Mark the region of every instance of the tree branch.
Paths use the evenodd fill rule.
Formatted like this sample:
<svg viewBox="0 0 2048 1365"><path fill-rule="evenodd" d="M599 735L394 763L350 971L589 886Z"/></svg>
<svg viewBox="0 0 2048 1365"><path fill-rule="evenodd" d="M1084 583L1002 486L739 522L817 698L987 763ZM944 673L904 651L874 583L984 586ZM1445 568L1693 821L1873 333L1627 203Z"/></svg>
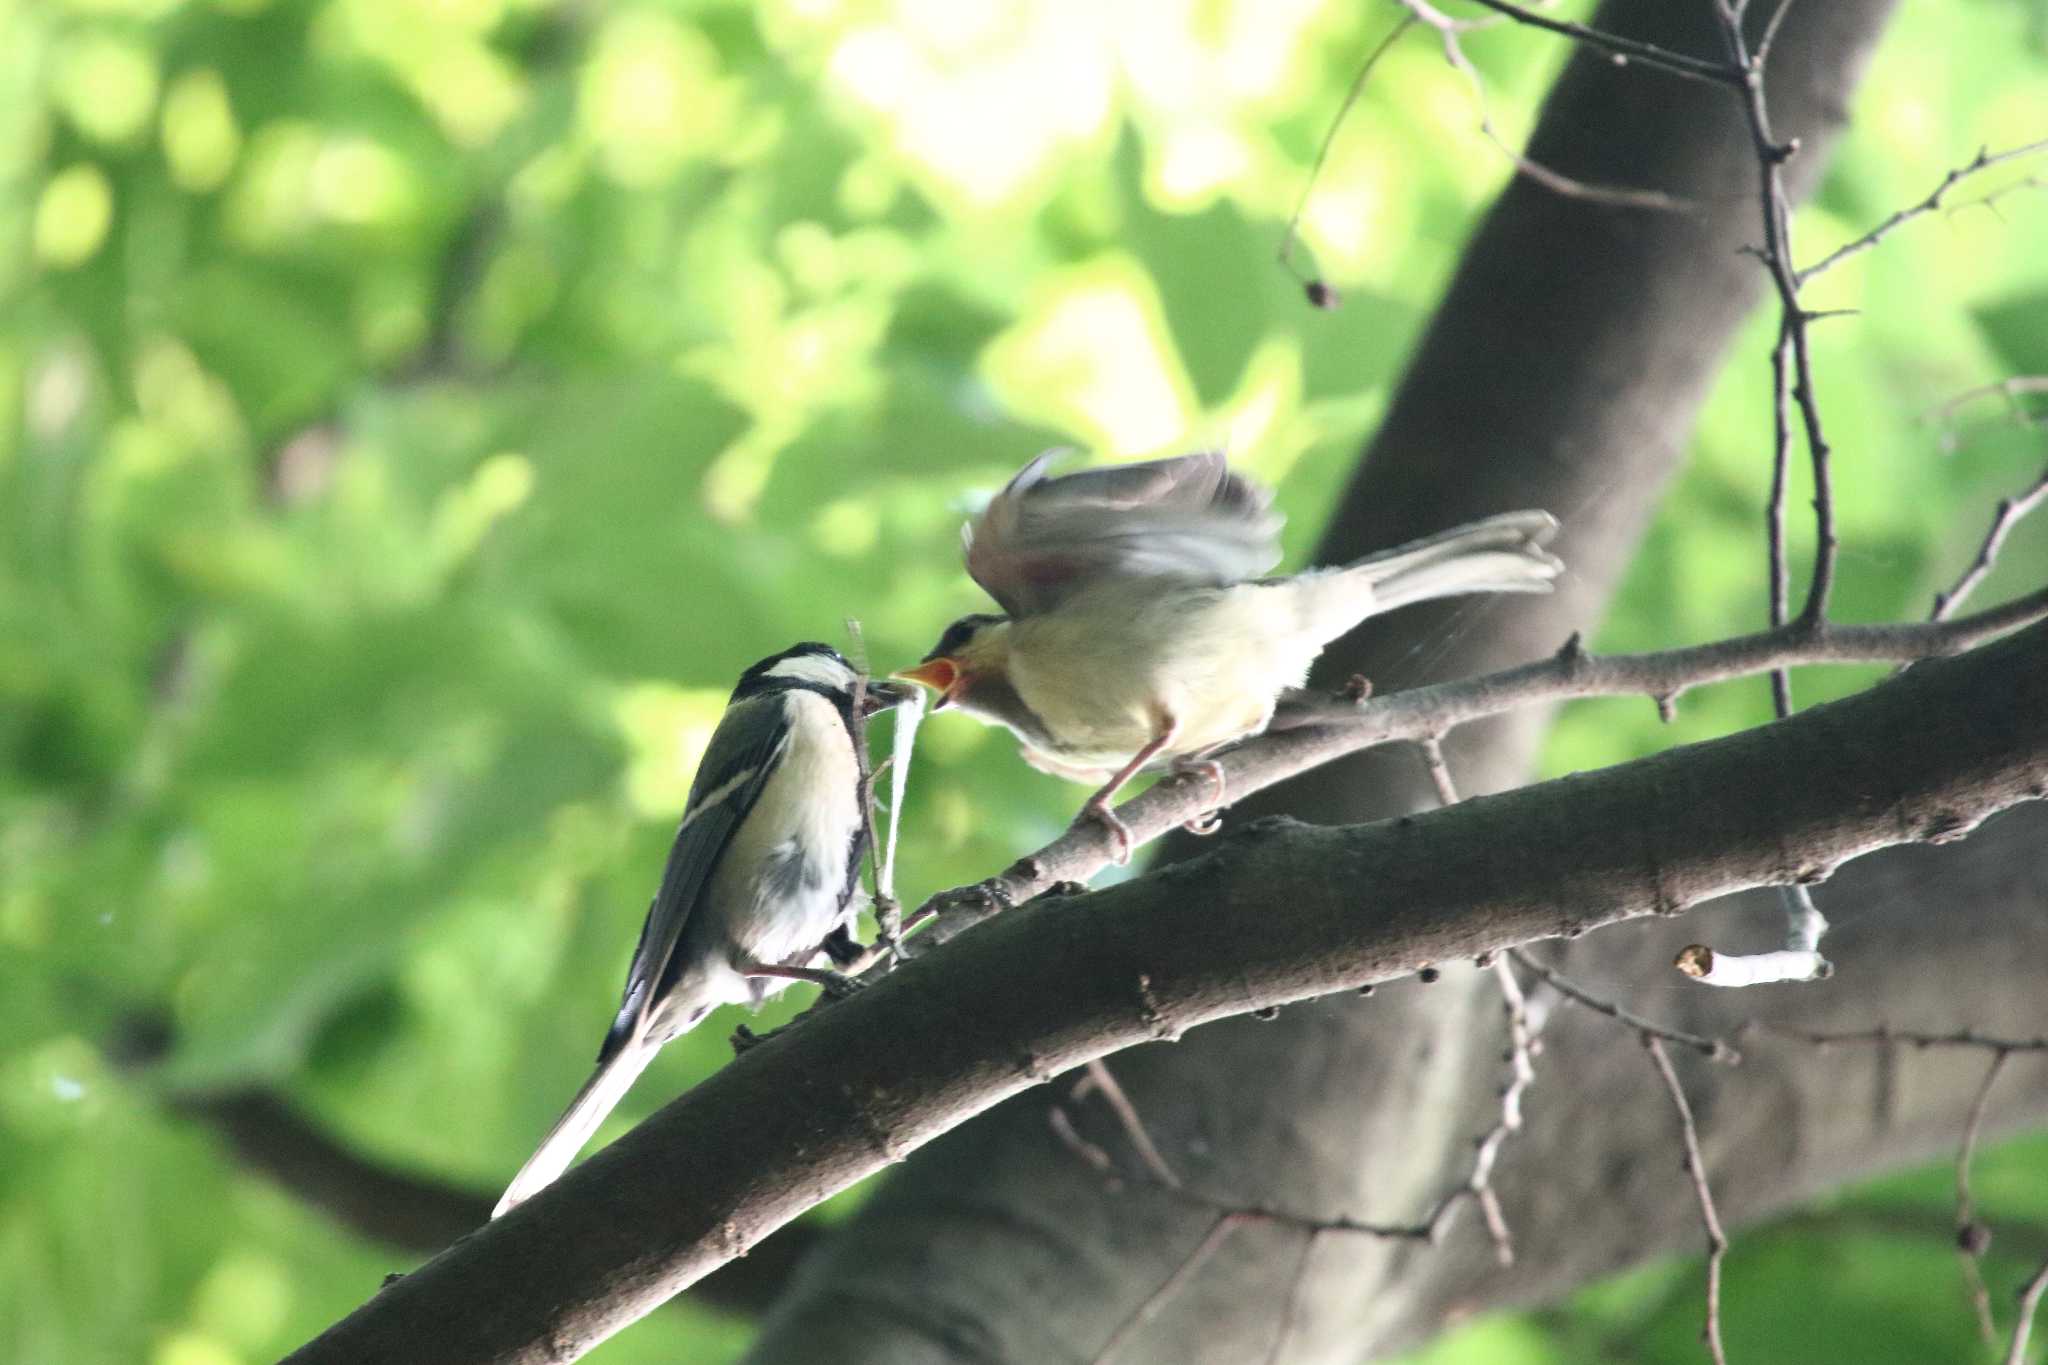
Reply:
<svg viewBox="0 0 2048 1365"><path fill-rule="evenodd" d="M1337 830L1262 822L1207 856L1089 896L1050 897L924 956L805 1027L754 1049L528 1203L389 1287L292 1358L297 1363L568 1361L805 1210L1012 1093L1097 1056L1216 1019L1396 977L1428 963L1458 959L1817 873L1874 849L1968 829L2011 804L2048 795L2048 624L1966 655L1917 667L1859 695L1753 731L1426 814ZM911 1039L916 1046L877 1047L875 1039Z"/></svg>
<svg viewBox="0 0 2048 1365"><path fill-rule="evenodd" d="M1640 654L1596 656L1586 651L1576 635L1545 659L1477 677L1416 688L1314 713L1318 722L1270 732L1218 756L1232 800L1241 799L1361 749L1403 741L1420 743L1432 779L1442 761L1441 736L1471 722L1560 701L1634 695L1667 704L1695 687L1803 665L1905 663L1953 655L2020 625L2048 618L2048 588L1993 609L1955 621L1831 628L1821 635L1797 620L1777 629L1691 647ZM1117 842L1098 821L1079 821L1058 839L985 883L936 895L904 922L907 930L941 917L941 938L1067 882L1086 882L1113 862ZM1116 810L1136 848L1202 815L1213 787L1206 774L1164 780Z"/></svg>

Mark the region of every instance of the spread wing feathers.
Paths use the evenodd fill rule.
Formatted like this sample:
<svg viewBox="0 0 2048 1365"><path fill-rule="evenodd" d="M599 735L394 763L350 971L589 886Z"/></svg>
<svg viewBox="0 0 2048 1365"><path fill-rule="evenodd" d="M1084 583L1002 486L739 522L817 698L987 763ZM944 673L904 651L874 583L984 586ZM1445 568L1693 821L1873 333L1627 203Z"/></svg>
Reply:
<svg viewBox="0 0 2048 1365"><path fill-rule="evenodd" d="M712 737L692 784L685 814L674 841L632 960L620 1008L598 1057L601 1066L645 1033L649 1017L676 983L682 965L672 960L689 917L711 880L734 830L752 807L786 753L791 734L783 716L784 697L773 693L735 703L727 709Z"/></svg>
<svg viewBox="0 0 2048 1365"><path fill-rule="evenodd" d="M1224 455L1213 452L1086 470L1051 479L1044 474L1057 452L1049 452L1029 462L963 531L968 573L1014 617L1045 611L1093 580L1113 576L1155 576L1222 584L1254 578L1279 561L1278 534L1282 521L1265 490L1229 470Z"/></svg>

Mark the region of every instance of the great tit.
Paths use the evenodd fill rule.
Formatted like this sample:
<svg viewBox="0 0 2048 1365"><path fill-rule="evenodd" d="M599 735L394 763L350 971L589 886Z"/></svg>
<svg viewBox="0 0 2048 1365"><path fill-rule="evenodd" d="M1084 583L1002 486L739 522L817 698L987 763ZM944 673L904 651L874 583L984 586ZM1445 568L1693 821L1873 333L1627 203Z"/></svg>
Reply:
<svg viewBox="0 0 2048 1365"><path fill-rule="evenodd" d="M742 674L695 774L680 825L631 961L621 1004L598 1055L596 1070L508 1187L492 1217L501 1215L556 1179L664 1044L695 1026L718 1004L759 1002L796 980L824 979L810 964L833 944L851 947L848 929L857 911L858 870L866 844L853 725L857 674L829 645L801 643L752 665ZM864 715L892 707L911 697L909 687L870 680L861 691Z"/></svg>
<svg viewBox="0 0 2048 1365"><path fill-rule="evenodd" d="M1050 453L1030 461L963 531L967 572L1004 610L955 620L920 664L893 675L935 690L934 710L950 705L1017 735L1026 761L1049 774L1100 785L1082 812L1107 824L1127 858L1130 834L1109 810L1110 798L1141 769L1203 770L1215 782L1217 806L1226 793L1211 751L1266 728L1283 691L1300 686L1323 647L1367 617L1416 601L1468 593L1548 591L1564 566L1542 548L1558 528L1553 517L1537 509L1502 514L1363 558L1348 566L1264 579L1279 557L1280 515L1270 508L1270 494L1229 468L1223 455L1211 452L1046 477Z"/></svg>

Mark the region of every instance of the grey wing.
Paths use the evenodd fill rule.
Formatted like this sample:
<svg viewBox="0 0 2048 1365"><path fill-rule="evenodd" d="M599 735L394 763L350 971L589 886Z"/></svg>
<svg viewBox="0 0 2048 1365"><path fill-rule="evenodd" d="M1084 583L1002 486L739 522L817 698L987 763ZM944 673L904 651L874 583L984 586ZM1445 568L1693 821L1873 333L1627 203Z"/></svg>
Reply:
<svg viewBox="0 0 2048 1365"><path fill-rule="evenodd" d="M1281 516L1272 510L1268 492L1230 470L1222 453L1212 452L1092 469L1049 479L1044 474L1055 453L1049 452L1029 462L963 531L968 573L1014 617L1046 610L1089 583L1105 577L1158 576L1221 584L1257 577L1278 563Z"/></svg>
<svg viewBox="0 0 2048 1365"><path fill-rule="evenodd" d="M676 982L681 964L673 961L682 933L710 881L738 824L755 805L763 788L783 759L790 741L779 695L771 694L732 704L714 732L692 784L685 815L673 843L630 966L621 1005L598 1057L601 1064L642 1031L646 1018Z"/></svg>

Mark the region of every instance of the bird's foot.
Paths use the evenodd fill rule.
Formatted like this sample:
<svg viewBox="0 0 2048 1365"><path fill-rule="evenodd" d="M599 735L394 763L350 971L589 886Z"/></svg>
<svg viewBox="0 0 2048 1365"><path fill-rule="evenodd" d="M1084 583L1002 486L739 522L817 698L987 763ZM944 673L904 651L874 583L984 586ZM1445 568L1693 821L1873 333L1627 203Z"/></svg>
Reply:
<svg viewBox="0 0 2048 1365"><path fill-rule="evenodd" d="M1096 797L1084 804L1076 822L1092 820L1102 825L1110 833L1113 843L1112 861L1121 866L1129 864L1134 844L1130 829L1110 808L1106 800Z"/></svg>
<svg viewBox="0 0 2048 1365"><path fill-rule="evenodd" d="M825 998L840 1000L850 998L866 987L864 981L835 970L820 969L816 982Z"/></svg>
<svg viewBox="0 0 2048 1365"><path fill-rule="evenodd" d="M865 983L836 970L788 964L756 964L747 970L746 975L809 983L818 986L828 999L846 999L861 990Z"/></svg>
<svg viewBox="0 0 2048 1365"><path fill-rule="evenodd" d="M1178 777L1206 780L1214 786L1214 795L1206 804L1203 814L1183 823L1183 828L1192 834L1204 837L1215 834L1221 825L1221 809L1225 805L1228 792L1227 778L1221 764L1213 758L1190 756L1175 761L1171 770Z"/></svg>

